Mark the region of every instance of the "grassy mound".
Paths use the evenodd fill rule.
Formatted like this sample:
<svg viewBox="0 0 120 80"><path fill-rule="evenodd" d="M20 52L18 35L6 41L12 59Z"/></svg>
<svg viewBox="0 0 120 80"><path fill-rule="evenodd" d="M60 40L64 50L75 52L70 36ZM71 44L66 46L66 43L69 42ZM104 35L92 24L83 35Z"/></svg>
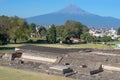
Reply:
<svg viewBox="0 0 120 80"><path fill-rule="evenodd" d="M6 67L0 67L0 80L74 80L70 78L68 78L57 76L50 75L38 73L27 71L20 70L8 68Z"/></svg>

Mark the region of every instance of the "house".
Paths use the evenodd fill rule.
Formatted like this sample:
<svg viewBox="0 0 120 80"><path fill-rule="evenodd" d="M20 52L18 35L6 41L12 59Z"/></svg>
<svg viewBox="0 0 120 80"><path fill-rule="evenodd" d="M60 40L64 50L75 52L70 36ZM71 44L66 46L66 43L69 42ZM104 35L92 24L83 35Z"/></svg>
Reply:
<svg viewBox="0 0 120 80"><path fill-rule="evenodd" d="M80 39L78 38L70 38L70 41L73 43L79 43L80 41Z"/></svg>
<svg viewBox="0 0 120 80"><path fill-rule="evenodd" d="M117 32L115 29L111 28L112 29L108 28L91 28L89 31L90 34L97 37L109 36L113 39L117 38L118 37Z"/></svg>

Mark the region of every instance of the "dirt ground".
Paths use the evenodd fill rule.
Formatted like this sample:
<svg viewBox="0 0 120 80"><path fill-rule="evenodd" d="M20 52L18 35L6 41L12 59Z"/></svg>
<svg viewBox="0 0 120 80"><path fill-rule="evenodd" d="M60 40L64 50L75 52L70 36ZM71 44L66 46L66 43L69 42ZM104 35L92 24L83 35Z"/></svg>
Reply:
<svg viewBox="0 0 120 80"><path fill-rule="evenodd" d="M80 80L120 80L120 72L118 71L111 70L107 70L103 69L103 71L99 71L100 65L101 66L102 65L107 65L116 67L120 68L120 50L116 50L94 49L82 49L78 50L77 48L76 52L74 51L75 52L70 52L67 54L63 56L62 60L58 63L49 64L49 63L47 64L31 62L25 62L22 64L17 63L14 59L14 61L9 61L2 59L0 61L0 65L3 66L7 66L9 67L18 69L29 70L37 72L45 73L51 75L57 75L59 74L55 74L49 71L49 67L53 65L61 65L70 66L68 67L72 68L75 73L75 74L69 76L67 77L74 78ZM91 74L92 70L94 72L94 71L98 71L98 72L95 73L96 74ZM59 76L63 76L65 75L61 75Z"/></svg>

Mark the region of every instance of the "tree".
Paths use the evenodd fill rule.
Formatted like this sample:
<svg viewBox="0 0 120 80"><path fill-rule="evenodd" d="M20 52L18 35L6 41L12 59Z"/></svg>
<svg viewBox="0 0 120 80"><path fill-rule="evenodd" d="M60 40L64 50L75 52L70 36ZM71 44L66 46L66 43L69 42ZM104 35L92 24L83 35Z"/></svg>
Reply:
<svg viewBox="0 0 120 80"><path fill-rule="evenodd" d="M29 23L29 28L31 33L35 33L36 31L36 24L35 23L31 23L30 25Z"/></svg>
<svg viewBox="0 0 120 80"><path fill-rule="evenodd" d="M111 37L109 36L103 36L102 38L101 36L101 41L105 42L105 44L110 41L111 41Z"/></svg>
<svg viewBox="0 0 120 80"><path fill-rule="evenodd" d="M48 32L47 37L48 42L51 43L56 43L56 29L55 25L53 25L49 28Z"/></svg>
<svg viewBox="0 0 120 80"><path fill-rule="evenodd" d="M25 20L20 18L16 16L12 17L2 16L0 16L0 32L5 33L6 34L8 38L12 40L16 43L17 40L24 40L28 38L28 35L30 31L30 29L26 21Z"/></svg>
<svg viewBox="0 0 120 80"><path fill-rule="evenodd" d="M71 37L80 38L80 35L84 33L88 32L88 28L84 25L79 22L75 21L69 20L67 21L66 21L64 25L60 26L60 28L57 28L57 37L60 37L63 42L68 42L69 44L69 40Z"/></svg>
<svg viewBox="0 0 120 80"><path fill-rule="evenodd" d="M95 38L95 37L89 34L90 33L84 33L86 34L82 34L80 37L81 39L86 41L87 42L93 42Z"/></svg>
<svg viewBox="0 0 120 80"><path fill-rule="evenodd" d="M10 33L10 31L9 31L11 28L9 20L9 17L2 15L4 16L0 16L0 32L5 32L8 36Z"/></svg>
<svg viewBox="0 0 120 80"><path fill-rule="evenodd" d="M66 21L65 25L68 32L71 33L72 33L73 36L71 37L75 37L79 38L80 36L83 32L82 28L83 30L83 26L80 22L69 20L67 21Z"/></svg>
<svg viewBox="0 0 120 80"><path fill-rule="evenodd" d="M57 39L60 43L60 41L64 41L63 37L64 33L65 26L63 25L59 25L61 26L57 26L56 29Z"/></svg>
<svg viewBox="0 0 120 80"><path fill-rule="evenodd" d="M0 32L0 45L3 45L8 43L8 35L6 33Z"/></svg>
<svg viewBox="0 0 120 80"><path fill-rule="evenodd" d="M41 37L41 38L45 38L47 34L47 31L45 27L43 26L42 25L39 29L39 33Z"/></svg>
<svg viewBox="0 0 120 80"><path fill-rule="evenodd" d="M32 37L36 37L36 24L35 23L31 23L30 25L29 23L29 36Z"/></svg>
<svg viewBox="0 0 120 80"><path fill-rule="evenodd" d="M15 16L16 17L11 17L10 19L10 23L12 27L11 26L10 33L10 37L12 41L13 39L15 44L17 40L26 40L28 37L29 27L26 21L20 18Z"/></svg>
<svg viewBox="0 0 120 80"><path fill-rule="evenodd" d="M120 35L120 26L117 31L117 35Z"/></svg>

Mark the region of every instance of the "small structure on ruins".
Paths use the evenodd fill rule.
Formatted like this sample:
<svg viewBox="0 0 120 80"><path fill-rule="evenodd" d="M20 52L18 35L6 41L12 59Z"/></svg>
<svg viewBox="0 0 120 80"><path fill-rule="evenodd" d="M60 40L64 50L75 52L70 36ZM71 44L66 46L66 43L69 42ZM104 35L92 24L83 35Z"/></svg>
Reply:
<svg viewBox="0 0 120 80"><path fill-rule="evenodd" d="M69 68L71 67L60 65L54 65L56 66L49 67L50 71L53 73L59 74L63 74L66 75L68 73L73 73L73 69Z"/></svg>

